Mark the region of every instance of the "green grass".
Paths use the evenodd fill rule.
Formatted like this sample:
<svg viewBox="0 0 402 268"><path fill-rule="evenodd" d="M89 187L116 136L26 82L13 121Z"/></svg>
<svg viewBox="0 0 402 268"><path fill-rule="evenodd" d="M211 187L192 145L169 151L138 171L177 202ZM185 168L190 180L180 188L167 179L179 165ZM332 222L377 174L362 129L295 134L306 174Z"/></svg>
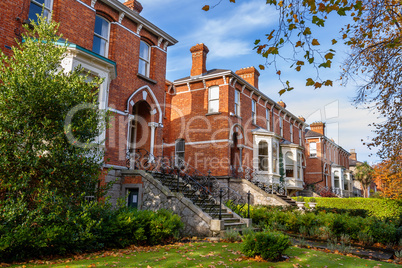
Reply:
<svg viewBox="0 0 402 268"><path fill-rule="evenodd" d="M143 248L136 248L104 252L80 256L76 256L79 260L66 259L62 260L53 260L41 265L30 263L14 265L10 267L48 267L73 268L96 267L153 267L233 267L281 267L286 268L295 266L300 267L337 267L341 266L346 267L372 267L380 265L381 268L392 267L399 267L395 264L391 264L387 263L362 259L307 249L294 247L289 248L285 253L291 258L286 261L274 263L268 262L258 262L243 258L240 252L240 243L222 243L194 242L196 243L181 244Z"/></svg>

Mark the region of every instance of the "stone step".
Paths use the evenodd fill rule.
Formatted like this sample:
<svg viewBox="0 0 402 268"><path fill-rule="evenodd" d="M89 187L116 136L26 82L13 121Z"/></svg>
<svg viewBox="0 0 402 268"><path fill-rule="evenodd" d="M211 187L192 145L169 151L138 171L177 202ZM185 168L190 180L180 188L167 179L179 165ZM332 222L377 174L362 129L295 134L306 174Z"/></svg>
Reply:
<svg viewBox="0 0 402 268"><path fill-rule="evenodd" d="M232 229L241 230L241 229L246 227L247 225L244 223L239 222L237 223L230 223L224 224L224 228L225 230Z"/></svg>
<svg viewBox="0 0 402 268"><path fill-rule="evenodd" d="M224 224L231 223L239 223L240 221L240 219L238 218L225 218L223 219L224 223Z"/></svg>

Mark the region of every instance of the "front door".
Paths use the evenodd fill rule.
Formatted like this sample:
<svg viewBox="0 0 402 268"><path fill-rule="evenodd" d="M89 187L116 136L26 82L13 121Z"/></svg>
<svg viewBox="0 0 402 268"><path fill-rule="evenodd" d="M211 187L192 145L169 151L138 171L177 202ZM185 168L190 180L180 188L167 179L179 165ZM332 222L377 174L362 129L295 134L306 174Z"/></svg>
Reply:
<svg viewBox="0 0 402 268"><path fill-rule="evenodd" d="M129 207L138 208L138 200L139 196L138 195L139 191L138 188L134 188L132 189L128 189L128 202L127 206Z"/></svg>

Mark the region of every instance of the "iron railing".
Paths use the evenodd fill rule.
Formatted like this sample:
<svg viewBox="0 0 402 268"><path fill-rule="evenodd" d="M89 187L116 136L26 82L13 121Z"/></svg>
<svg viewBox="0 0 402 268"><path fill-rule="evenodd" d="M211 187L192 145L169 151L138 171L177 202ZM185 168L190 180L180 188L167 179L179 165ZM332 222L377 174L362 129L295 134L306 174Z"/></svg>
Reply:
<svg viewBox="0 0 402 268"><path fill-rule="evenodd" d="M221 185L216 177L212 176L210 171L207 176L192 166L181 159L176 162L174 158L164 157L158 157L151 154L146 150L142 149L126 151L126 166L130 169L144 170L151 173L165 185L174 191L181 192L204 211L214 217L221 216L220 202L235 207L237 211L244 212L246 201L238 192L228 186Z"/></svg>

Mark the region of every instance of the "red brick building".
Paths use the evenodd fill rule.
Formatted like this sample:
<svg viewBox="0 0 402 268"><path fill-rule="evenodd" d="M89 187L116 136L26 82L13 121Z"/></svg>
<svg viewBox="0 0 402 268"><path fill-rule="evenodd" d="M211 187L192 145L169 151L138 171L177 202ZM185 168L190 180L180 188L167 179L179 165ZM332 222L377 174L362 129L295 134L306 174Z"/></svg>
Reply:
<svg viewBox="0 0 402 268"><path fill-rule="evenodd" d="M323 193L327 190L341 196L353 196L353 187L352 176L349 167L349 152L344 149L326 136L325 133L325 123L321 122L317 122L310 124L310 129L307 130L305 135L306 143L306 156L307 164L305 176L305 181L307 185L313 186L318 193Z"/></svg>
<svg viewBox="0 0 402 268"><path fill-rule="evenodd" d="M269 183L278 182L280 177L280 155L284 157L284 170L290 193L303 188L304 150L304 128L307 126L303 120L295 116L288 110L283 102L277 103L260 91L258 86L259 72L253 67L244 68L235 72L223 69L207 69L206 60L209 49L203 44L197 44L190 49L192 56L192 65L190 76L167 83L167 102L171 105L166 113L167 120L164 129L164 154L174 157L177 164L183 159L205 174L209 169L215 177L225 178L232 177L233 171L241 172L248 168L257 170L259 180Z"/></svg>
<svg viewBox="0 0 402 268"><path fill-rule="evenodd" d="M92 76L98 76L104 78L99 95L100 108L112 111L111 126L100 138L106 151L105 159L110 159L106 162L105 169L112 167L123 169L126 164L126 153L135 143L136 148L143 148L156 154L161 154L163 118L164 118L165 86L167 48L178 41L141 16L142 6L138 1L132 0L122 3L117 0L1 0L0 5L0 47L6 54L11 54L11 46L15 45L15 39L21 38L22 27L23 23L29 23L29 19L37 19L36 14L41 14L44 5L43 16L60 24L59 31L69 43L68 52L61 65L67 72L81 64L84 72L90 72ZM143 182L136 180L126 180L117 195L125 195L129 189L133 189ZM106 180L112 179L116 172L112 170L111 179L106 176Z"/></svg>

